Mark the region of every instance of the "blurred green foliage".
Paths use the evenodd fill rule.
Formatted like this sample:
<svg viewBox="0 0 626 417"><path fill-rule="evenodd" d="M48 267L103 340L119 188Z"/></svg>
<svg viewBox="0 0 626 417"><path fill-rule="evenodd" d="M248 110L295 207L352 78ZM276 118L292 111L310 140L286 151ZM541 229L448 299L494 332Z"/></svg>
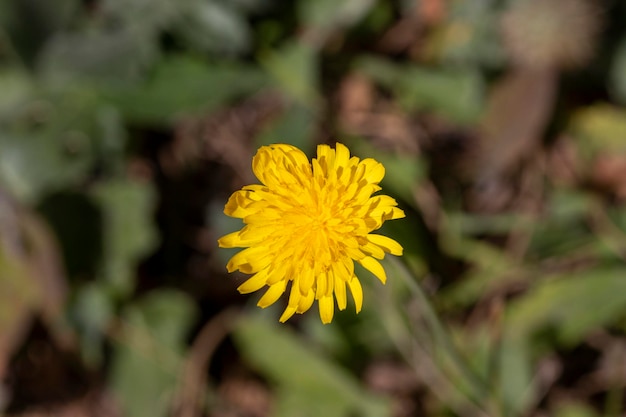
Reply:
<svg viewBox="0 0 626 417"><path fill-rule="evenodd" d="M184 364L202 344L202 331L220 320L219 312L234 304L240 313L211 336L198 400L194 415L352 416L619 416L626 408L622 394L626 381L616 347L623 346L626 314L626 108L626 5L602 0L590 23L560 31L587 30L597 56L572 69L559 62L536 63L511 55L521 47L564 48L568 39L551 39L544 45L523 45L526 27L508 27L505 17L538 0L404 0L298 0L290 3L276 0L9 0L0 2L0 331L0 376L6 377L13 355L27 340L31 317L40 317L55 340L69 340L66 346L90 372L98 375L97 388L113 394L123 416L171 416L186 373ZM408 218L384 230L404 245L405 257L387 263L389 282L384 288L366 271L357 270L366 290L363 313L341 312L330 327L320 325L314 311L294 321L294 326L277 325L275 310L261 312L234 293L240 277L227 276L215 238L239 226L221 215L228 194L251 179L249 163L256 146L288 141L310 153L318 142L346 141L355 155L376 158L386 166L385 190L400 200ZM271 411L247 410L223 388L242 374L265 388ZM490 134L490 119L513 129L537 108L547 109L521 145ZM517 78L547 82L556 91L534 107L529 91L512 91L504 80ZM548 1L574 14L585 0ZM493 105L502 90L515 98L515 104ZM389 362L409 373L409 383L393 374ZM486 161L506 161L493 170ZM378 386L375 371L383 369Z"/></svg>

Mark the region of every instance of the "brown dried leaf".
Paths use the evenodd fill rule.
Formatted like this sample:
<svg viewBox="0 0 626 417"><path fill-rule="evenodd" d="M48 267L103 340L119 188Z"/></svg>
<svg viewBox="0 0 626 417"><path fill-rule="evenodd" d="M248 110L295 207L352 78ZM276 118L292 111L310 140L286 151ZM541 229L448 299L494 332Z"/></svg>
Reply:
<svg viewBox="0 0 626 417"><path fill-rule="evenodd" d="M17 205L4 191L0 189L0 329L0 378L4 375L11 353L20 344L29 325L35 314L40 314L44 321L51 324L62 312L66 291L66 285L56 244L47 228L35 214Z"/></svg>
<svg viewBox="0 0 626 417"><path fill-rule="evenodd" d="M357 72L346 77L343 81L338 92L339 112L339 123L342 130L351 135L357 135L369 138L372 142L380 148L393 150L399 152L415 155L419 152L419 136L422 132L414 126L410 119L392 104L380 98L373 84L369 78Z"/></svg>
<svg viewBox="0 0 626 417"><path fill-rule="evenodd" d="M476 163L479 178L492 176L507 172L516 167L518 163L531 154L541 143L543 134L551 117L556 97L557 74L551 71L536 71L517 69L504 76L495 86L488 101L487 110L482 122L482 126L484 134L481 149L481 154Z"/></svg>

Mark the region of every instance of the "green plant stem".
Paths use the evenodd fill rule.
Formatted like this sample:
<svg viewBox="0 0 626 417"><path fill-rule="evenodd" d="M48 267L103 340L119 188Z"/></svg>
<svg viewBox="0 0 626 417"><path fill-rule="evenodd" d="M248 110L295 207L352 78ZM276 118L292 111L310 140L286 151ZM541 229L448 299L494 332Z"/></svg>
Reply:
<svg viewBox="0 0 626 417"><path fill-rule="evenodd" d="M401 261L394 258L390 258L391 262L397 270L401 272L402 277L420 305L423 316L435 339L439 348L443 348L443 352L467 382L472 392L472 400L479 404L485 406L489 405L490 409L497 408L490 404L491 398L491 392L487 383L474 372L470 369L454 344L449 334L420 285L415 280L413 275ZM492 411L489 415L493 415Z"/></svg>

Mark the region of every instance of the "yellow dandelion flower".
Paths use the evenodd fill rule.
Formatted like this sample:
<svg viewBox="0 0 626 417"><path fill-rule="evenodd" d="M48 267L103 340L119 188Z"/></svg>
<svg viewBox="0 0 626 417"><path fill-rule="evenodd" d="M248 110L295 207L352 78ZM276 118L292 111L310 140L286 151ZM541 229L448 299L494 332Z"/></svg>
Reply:
<svg viewBox="0 0 626 417"><path fill-rule="evenodd" d="M371 232L380 228L386 220L397 219L406 216L394 199L386 195L371 195L381 189L378 185L386 173L383 165L371 158L361 160L351 155L347 147L337 142L336 150L326 145L317 146L317 157L310 162L302 151L292 145L278 144L261 147L253 159L252 168L261 185L250 185L232 194L223 211L231 217L241 218L246 225L239 231L224 236L218 240L220 247L230 248L239 247L246 248L233 256L226 267L230 273L236 270L254 275L237 288L241 294L254 292L266 286L267 290L257 304L264 308L276 302L287 289L290 281L288 305L279 320L283 323L295 313L304 313L317 299L322 323L330 323L334 313L335 298L340 311L346 308L346 284L355 302L357 314L361 309L363 296L361 284L354 271L355 261L370 271L382 282L386 281L385 271L378 261L388 253L401 256L403 247L393 239Z"/></svg>

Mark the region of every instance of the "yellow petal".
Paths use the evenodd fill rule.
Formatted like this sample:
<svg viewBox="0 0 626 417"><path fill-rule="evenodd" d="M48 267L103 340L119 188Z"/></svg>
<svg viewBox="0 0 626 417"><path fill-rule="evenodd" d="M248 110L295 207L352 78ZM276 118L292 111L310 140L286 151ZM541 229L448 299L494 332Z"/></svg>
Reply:
<svg viewBox="0 0 626 417"><path fill-rule="evenodd" d="M286 270L289 264L282 263L278 263L278 267L275 261L273 264L269 267L269 271L267 279L267 285L273 285L282 280L286 280Z"/></svg>
<svg viewBox="0 0 626 417"><path fill-rule="evenodd" d="M243 250L234 255L227 264L227 269L229 273L239 269L241 272L250 274L255 273L263 269L269 265L270 261L269 255L267 249L263 247L255 246Z"/></svg>
<svg viewBox="0 0 626 417"><path fill-rule="evenodd" d="M371 272L384 284L386 281L386 274L384 269L380 263L375 259L371 257L366 257L358 261L360 264Z"/></svg>
<svg viewBox="0 0 626 417"><path fill-rule="evenodd" d="M256 291L260 289L266 285L269 268L265 268L251 277L238 287L237 289L240 293L245 294L250 293Z"/></svg>
<svg viewBox="0 0 626 417"><path fill-rule="evenodd" d="M354 262L352 258L346 257L345 256L341 258L341 261L347 272L347 277L352 277L354 274Z"/></svg>
<svg viewBox="0 0 626 417"><path fill-rule="evenodd" d="M356 313L359 313L361 311L363 299L363 292L362 287L358 278L358 277L354 276L348 283L352 296L354 300L356 309Z"/></svg>
<svg viewBox="0 0 626 417"><path fill-rule="evenodd" d="M296 307L299 303L300 302L301 294L298 287L298 283L299 279L297 278L292 282L288 305L292 307Z"/></svg>
<svg viewBox="0 0 626 417"><path fill-rule="evenodd" d="M289 318L291 318L296 311L296 307L288 306L284 311L279 320L282 323L286 322Z"/></svg>
<svg viewBox="0 0 626 417"><path fill-rule="evenodd" d="M322 323L327 324L331 322L334 314L334 300L332 295L324 296L324 297L320 298L319 302L319 310L320 316Z"/></svg>
<svg viewBox="0 0 626 417"><path fill-rule="evenodd" d="M389 212L385 213L383 217L384 221L389 220L404 218L405 214L403 210L396 207L392 207Z"/></svg>
<svg viewBox="0 0 626 417"><path fill-rule="evenodd" d="M365 171L364 176L367 181L372 184L377 184L383 179L385 174L385 170L384 166L380 163L370 158L368 158L361 161L361 163L366 167Z"/></svg>
<svg viewBox="0 0 626 417"><path fill-rule="evenodd" d="M286 156L290 161L293 165L299 169L302 174L308 172L310 176L311 168L310 163L306 155L300 150L294 147L293 149L286 154Z"/></svg>
<svg viewBox="0 0 626 417"><path fill-rule="evenodd" d="M267 185L266 180L266 174L268 166L270 166L271 162L271 158L270 154L271 152L271 148L267 146L263 146L259 148L252 161L252 168L255 175L262 183Z"/></svg>
<svg viewBox="0 0 626 417"><path fill-rule="evenodd" d="M312 305L315 299L315 293L312 291L300 298L300 301L297 307L296 313L303 313L309 309Z"/></svg>
<svg viewBox="0 0 626 417"><path fill-rule="evenodd" d="M249 191L241 190L233 193L229 198L224 208L224 212L227 216L238 218L242 218L253 213L255 210L250 208L250 205L255 201L252 200L254 193Z"/></svg>
<svg viewBox="0 0 626 417"><path fill-rule="evenodd" d="M218 239L218 243L219 247L224 248L231 248L240 247L242 246L238 246L241 242L240 235L240 231L238 231L226 235Z"/></svg>
<svg viewBox="0 0 626 417"><path fill-rule="evenodd" d="M342 279L336 279L334 283L335 284L334 289L335 296L337 300L337 303L339 310L344 310L347 304L346 289L346 282Z"/></svg>
<svg viewBox="0 0 626 417"><path fill-rule="evenodd" d="M314 272L311 268L305 267L301 272L299 279L299 286L301 294L308 294L311 290L313 286L315 277L314 276Z"/></svg>
<svg viewBox="0 0 626 417"><path fill-rule="evenodd" d="M335 150L336 154L335 159L335 166L338 167L347 167L350 157L350 153L347 147L344 145L340 143L336 143L336 147Z"/></svg>
<svg viewBox="0 0 626 417"><path fill-rule="evenodd" d="M328 277L326 272L320 272L316 278L316 291L315 298L320 299L323 295L327 295L328 291L326 290L329 288L328 283Z"/></svg>
<svg viewBox="0 0 626 417"><path fill-rule="evenodd" d="M330 171L333 171L335 168L335 158L336 151L329 146L324 144L317 146L317 159L321 167L323 168L324 176L328 176Z"/></svg>
<svg viewBox="0 0 626 417"><path fill-rule="evenodd" d="M372 243L382 248L386 252L390 253L394 255L402 255L403 249L401 245L395 240L385 236L376 234L368 234L367 239Z"/></svg>
<svg viewBox="0 0 626 417"><path fill-rule="evenodd" d="M366 253L372 256L377 259L383 259L385 254L385 252L379 246L375 245L370 242L365 243L367 244L362 245L361 249Z"/></svg>
<svg viewBox="0 0 626 417"><path fill-rule="evenodd" d="M262 297L257 304L260 307L265 308L277 301L284 292L286 288L286 281L281 281L277 283L269 287L269 288Z"/></svg>

